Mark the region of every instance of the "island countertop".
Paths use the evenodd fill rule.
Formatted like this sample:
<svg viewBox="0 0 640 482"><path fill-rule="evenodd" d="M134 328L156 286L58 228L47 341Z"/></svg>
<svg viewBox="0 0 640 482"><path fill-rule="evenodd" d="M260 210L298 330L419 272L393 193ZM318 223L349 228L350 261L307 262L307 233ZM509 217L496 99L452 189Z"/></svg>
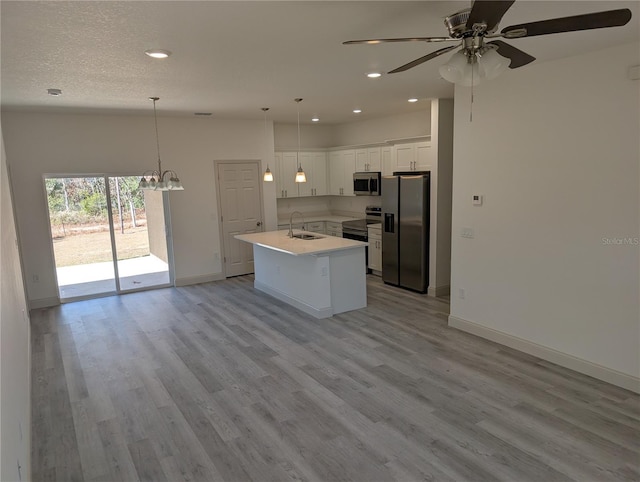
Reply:
<svg viewBox="0 0 640 482"><path fill-rule="evenodd" d="M275 250L295 256L308 255L317 255L334 251L351 249L368 246L368 243L359 241L314 233L294 229L294 233L300 233L304 232L318 237L319 239L306 240L295 238L289 238L286 230L273 231L238 235L235 235L236 239Z"/></svg>

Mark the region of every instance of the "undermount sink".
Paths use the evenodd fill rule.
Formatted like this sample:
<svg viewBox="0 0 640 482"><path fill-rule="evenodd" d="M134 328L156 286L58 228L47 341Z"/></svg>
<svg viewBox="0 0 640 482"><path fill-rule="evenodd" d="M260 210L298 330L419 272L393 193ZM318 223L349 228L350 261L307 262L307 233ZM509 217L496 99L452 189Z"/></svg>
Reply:
<svg viewBox="0 0 640 482"><path fill-rule="evenodd" d="M305 240L311 240L320 239L323 237L312 234L304 233L297 233L292 235L293 239L294 238Z"/></svg>

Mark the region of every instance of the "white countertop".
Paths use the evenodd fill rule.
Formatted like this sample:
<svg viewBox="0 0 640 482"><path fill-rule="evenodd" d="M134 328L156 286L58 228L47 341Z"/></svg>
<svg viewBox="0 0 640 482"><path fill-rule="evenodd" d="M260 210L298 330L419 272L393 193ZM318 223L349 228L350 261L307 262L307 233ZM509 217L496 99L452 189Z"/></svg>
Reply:
<svg viewBox="0 0 640 482"><path fill-rule="evenodd" d="M294 238L289 238L285 230L236 235L236 239L296 256L305 255L316 255L329 252L368 246L368 243L359 241L331 236L327 236L314 233L309 233L320 237L320 239L306 240ZM294 233L301 233L301 230L294 230Z"/></svg>

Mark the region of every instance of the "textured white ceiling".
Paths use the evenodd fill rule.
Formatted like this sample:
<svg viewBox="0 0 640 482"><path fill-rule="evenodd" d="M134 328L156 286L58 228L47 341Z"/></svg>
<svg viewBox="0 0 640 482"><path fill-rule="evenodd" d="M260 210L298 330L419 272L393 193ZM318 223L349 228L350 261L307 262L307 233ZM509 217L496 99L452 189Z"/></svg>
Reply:
<svg viewBox="0 0 640 482"><path fill-rule="evenodd" d="M448 54L403 73L387 75L375 80L366 78L365 73L372 70L388 71L443 46L438 44L406 43L343 46L345 40L376 37L446 36L443 17L470 5L470 1L421 2L269 1L108 1L50 2L0 1L1 29L1 101L3 109L62 110L70 112L151 113L150 96L159 96L158 110L166 114L192 115L196 112L212 112L215 118L262 118L261 106L270 107L269 117L280 122L295 122L296 112L295 97L303 97L301 119L304 123L317 114L323 123L340 123L355 120L352 108L363 108L360 118L412 111L424 106L405 102L409 97L428 98L453 96L453 86L439 77L438 67L449 58ZM538 63L639 39L640 2L596 1L534 1L518 0L501 21L501 28L512 24L618 8L631 8L634 16L626 27L512 40L513 45L537 57ZM174 54L166 60L153 60L143 53L150 48L168 49ZM62 88L62 97L47 96L47 88Z"/></svg>

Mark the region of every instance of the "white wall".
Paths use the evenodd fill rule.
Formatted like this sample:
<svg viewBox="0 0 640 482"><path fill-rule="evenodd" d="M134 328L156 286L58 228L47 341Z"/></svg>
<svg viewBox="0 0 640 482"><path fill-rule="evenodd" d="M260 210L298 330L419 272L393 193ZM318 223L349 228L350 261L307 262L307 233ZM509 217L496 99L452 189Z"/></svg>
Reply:
<svg viewBox="0 0 640 482"><path fill-rule="evenodd" d="M314 149L331 147L335 145L335 138L336 126L332 125L325 125L320 123L318 124L300 124L300 143L301 149ZM298 132L297 124L280 124L276 123L274 126L274 135L276 150L298 149Z"/></svg>
<svg viewBox="0 0 640 482"><path fill-rule="evenodd" d="M153 118L149 116L112 116L3 112L3 124L8 162L12 169L17 219L21 240L29 300L35 306L55 303L57 297L54 274L55 269L50 242L43 185L43 174L66 173L135 175L157 166ZM220 261L221 249L213 160L246 160L261 159L263 170L268 162L273 165L272 123L268 124L270 140L265 140L264 121L223 121L212 119L165 117L159 115L160 146L163 166L177 171L185 187L185 191L170 193L170 205L176 277L177 284L206 281L220 276L222 269ZM276 229L275 183L263 183L266 229ZM33 282L33 275L38 275L39 282Z"/></svg>
<svg viewBox="0 0 640 482"><path fill-rule="evenodd" d="M417 111L405 114L401 114L377 118L366 119L338 125L336 129L333 146L345 146L371 144L383 142L387 140L431 135L431 129L430 102L425 101Z"/></svg>
<svg viewBox="0 0 640 482"><path fill-rule="evenodd" d="M30 480L30 414L31 410L30 387L30 329L19 257L12 202L8 178L4 145L0 133L0 152L1 156L0 173L0 435L0 480L7 481L19 480L18 463L21 467L20 474L23 480Z"/></svg>
<svg viewBox="0 0 640 482"><path fill-rule="evenodd" d="M635 43L513 70L475 89L472 124L469 120L469 88L455 88L455 115L451 324L639 391L640 364L639 249L639 182L640 82L627 79L627 67L640 63L639 43ZM603 238L631 238L632 245L606 245ZM478 208L471 205L471 194L484 194L484 205ZM460 238L461 227L473 227L475 239ZM465 298L460 300L459 289L465 289Z"/></svg>

